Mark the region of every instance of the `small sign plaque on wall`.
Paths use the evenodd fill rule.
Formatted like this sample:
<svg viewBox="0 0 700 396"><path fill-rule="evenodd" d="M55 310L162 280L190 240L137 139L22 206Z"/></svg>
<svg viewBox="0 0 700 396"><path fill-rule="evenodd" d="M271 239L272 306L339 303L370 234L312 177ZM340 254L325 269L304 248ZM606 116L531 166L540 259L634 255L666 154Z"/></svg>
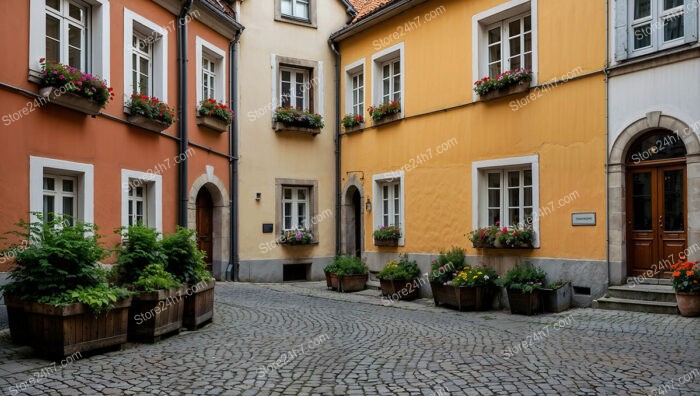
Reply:
<svg viewBox="0 0 700 396"><path fill-rule="evenodd" d="M273 224L269 223L263 223L262 228L262 232L265 233L273 233Z"/></svg>
<svg viewBox="0 0 700 396"><path fill-rule="evenodd" d="M586 212L584 213L572 213L572 226L596 226L596 212Z"/></svg>

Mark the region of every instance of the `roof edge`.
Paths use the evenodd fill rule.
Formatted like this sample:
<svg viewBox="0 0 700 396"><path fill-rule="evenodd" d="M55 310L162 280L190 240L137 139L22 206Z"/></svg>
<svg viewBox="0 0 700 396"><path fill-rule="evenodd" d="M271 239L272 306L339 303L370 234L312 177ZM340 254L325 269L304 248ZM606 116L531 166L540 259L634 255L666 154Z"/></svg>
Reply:
<svg viewBox="0 0 700 396"><path fill-rule="evenodd" d="M428 1L429 0L401 0L399 1L390 3L375 10L365 17L354 23L350 24L339 30L331 34L330 40L334 42L339 42L380 23L390 18L400 14L409 9Z"/></svg>

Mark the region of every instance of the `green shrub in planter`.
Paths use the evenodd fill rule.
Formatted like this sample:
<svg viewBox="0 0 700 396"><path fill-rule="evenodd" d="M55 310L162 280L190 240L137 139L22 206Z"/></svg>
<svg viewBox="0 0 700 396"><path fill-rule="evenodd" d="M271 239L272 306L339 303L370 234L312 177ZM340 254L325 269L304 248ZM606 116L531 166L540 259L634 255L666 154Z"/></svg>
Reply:
<svg viewBox="0 0 700 396"><path fill-rule="evenodd" d="M114 231L123 237L122 243L118 251L118 259L116 271L118 279L121 284L132 284L139 279L143 270L150 264L158 264L165 265L167 259L158 240L158 232L154 229L140 225L120 228Z"/></svg>
<svg viewBox="0 0 700 396"><path fill-rule="evenodd" d="M165 270L162 264L150 264L142 271L140 277L132 284L134 290L142 292L154 292L160 290L169 289L180 286L181 284L173 275Z"/></svg>
<svg viewBox="0 0 700 396"><path fill-rule="evenodd" d="M212 279L211 274L206 270L205 253L198 249L195 237L196 233L193 229L178 227L176 232L165 236L161 242L162 251L166 258L166 264L165 269L170 273L174 275L176 279L185 284L192 285L204 280L208 280Z"/></svg>
<svg viewBox="0 0 700 396"><path fill-rule="evenodd" d="M500 280L499 284L509 289L521 290L524 293L531 293L537 289L541 289L544 285L546 276L545 272L529 263L525 263L524 265L518 265L508 271L504 277Z"/></svg>
<svg viewBox="0 0 700 396"><path fill-rule="evenodd" d="M366 266L359 257L351 256L336 256L334 260L337 266L336 273L338 277L340 291L349 292L362 290L365 288L368 277L368 270Z"/></svg>

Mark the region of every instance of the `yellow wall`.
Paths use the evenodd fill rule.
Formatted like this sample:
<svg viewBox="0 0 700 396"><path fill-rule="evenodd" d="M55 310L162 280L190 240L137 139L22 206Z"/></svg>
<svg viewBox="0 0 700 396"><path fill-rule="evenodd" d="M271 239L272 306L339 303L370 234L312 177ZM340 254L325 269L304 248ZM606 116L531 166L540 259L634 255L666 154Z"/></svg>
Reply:
<svg viewBox="0 0 700 396"><path fill-rule="evenodd" d="M468 254L476 254L466 236L472 228L471 162L539 154L541 208L578 191L576 200L540 219L540 249L518 252L525 256L600 259L605 259L605 80L600 70L605 66L605 1L538 0L539 65L538 70L540 84L580 67L577 73L583 76L556 87L517 111L513 111L509 103L515 97L488 103L472 103L472 16L504 2L495 0L468 1L453 0L443 2L431 1L346 40L341 43L342 68L364 57L366 61L366 81L365 104L371 105L371 57L377 51L373 41L391 35L398 27L443 5L444 13L389 44L405 43L405 120L343 137L342 160L343 187L348 180L348 171L364 170L363 186L366 196L371 196L372 176L398 169L428 149L432 150L432 158L405 174L405 246L398 251L429 253L453 245L468 247ZM596 227L571 227L571 212L597 212ZM373 220L371 213L365 213L364 250L378 250L372 243ZM438 156L435 148L454 137L458 144ZM430 114L426 113L455 106L459 108ZM345 78L341 78L342 92L345 92Z"/></svg>

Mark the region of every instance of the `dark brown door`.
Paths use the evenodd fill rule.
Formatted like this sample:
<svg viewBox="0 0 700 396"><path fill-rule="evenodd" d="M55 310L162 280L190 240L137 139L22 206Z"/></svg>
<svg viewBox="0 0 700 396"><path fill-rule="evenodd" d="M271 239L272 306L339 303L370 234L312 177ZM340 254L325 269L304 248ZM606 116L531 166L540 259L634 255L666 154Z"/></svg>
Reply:
<svg viewBox="0 0 700 396"><path fill-rule="evenodd" d="M211 271L213 246L213 203L212 198L208 190L203 187L199 192L196 199L196 228L198 245L199 249L205 252L206 256L205 260L207 264L207 268Z"/></svg>
<svg viewBox="0 0 700 396"><path fill-rule="evenodd" d="M666 263L678 261L687 245L686 224L686 180L684 164L659 164L654 166L645 166L628 168L627 184L628 188L627 206L628 228L628 251L627 260L631 275L647 275L650 269L655 277L671 277Z"/></svg>

